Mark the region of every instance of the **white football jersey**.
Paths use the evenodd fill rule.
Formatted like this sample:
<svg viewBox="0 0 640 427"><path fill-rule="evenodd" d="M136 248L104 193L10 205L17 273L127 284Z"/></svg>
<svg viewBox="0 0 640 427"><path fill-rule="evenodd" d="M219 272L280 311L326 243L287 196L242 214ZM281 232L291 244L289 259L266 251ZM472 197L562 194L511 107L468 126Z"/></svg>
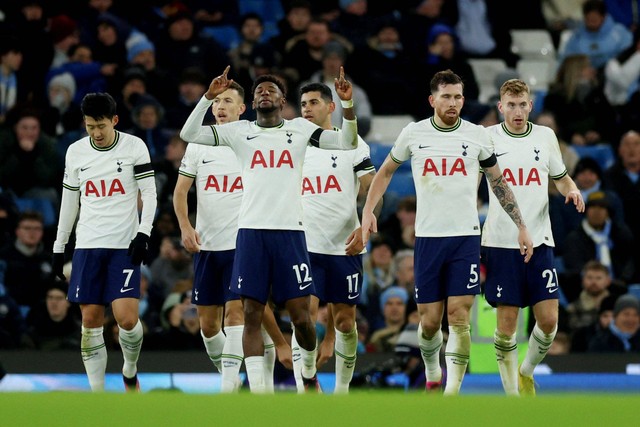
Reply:
<svg viewBox="0 0 640 427"><path fill-rule="evenodd" d="M346 241L350 234L360 226L357 211L357 196L360 185L358 178L375 170L370 158L370 148L359 136L357 149L348 151L320 149L312 146L307 149L303 169L302 194L303 215L307 245L309 252L331 255L345 255Z"/></svg>
<svg viewBox="0 0 640 427"><path fill-rule="evenodd" d="M193 144L188 144L178 173L194 180L196 186L197 202L196 228L201 238L201 249L207 251L217 251L230 250L235 248L238 227L238 220L243 192L242 180L240 173L240 166L233 151L227 147L215 147Z"/></svg>
<svg viewBox="0 0 640 427"><path fill-rule="evenodd" d="M89 136L83 138L70 145L67 151L63 184L64 188L71 191L80 191L80 211L76 231L76 248L108 248L117 249L128 248L131 241L136 235L140 223L138 209L138 179L153 179L154 174L151 168L149 152L144 142L136 136L116 131L114 144L107 148L102 148L95 145Z"/></svg>
<svg viewBox="0 0 640 427"><path fill-rule="evenodd" d="M563 162L557 138L554 132L550 128L529 123L526 132L518 135L509 132L504 124L493 125L487 129L493 141L499 165L516 198L522 215L534 243L534 247L544 244L551 247L555 246L550 222L548 192L549 178L560 179L568 173ZM489 191L490 200L488 213L483 227L482 242L484 246L504 248L519 248L517 240L518 229L509 216L502 208L494 193Z"/></svg>
<svg viewBox="0 0 640 427"><path fill-rule="evenodd" d="M480 228L477 201L478 174L480 169L479 162L490 158L493 153L493 147L488 134L484 128L461 119L453 128L439 128L432 118L410 123L402 130L390 152L393 160L398 163L411 159L412 173L416 189L417 209L416 213L415 236L420 237L440 237L480 235Z"/></svg>

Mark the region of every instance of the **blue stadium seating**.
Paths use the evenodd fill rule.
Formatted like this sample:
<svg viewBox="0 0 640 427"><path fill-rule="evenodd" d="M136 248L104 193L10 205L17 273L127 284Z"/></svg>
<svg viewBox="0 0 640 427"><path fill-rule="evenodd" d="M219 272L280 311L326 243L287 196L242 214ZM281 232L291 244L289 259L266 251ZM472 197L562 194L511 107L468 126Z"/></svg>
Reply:
<svg viewBox="0 0 640 427"><path fill-rule="evenodd" d="M409 195L416 195L415 186L413 179L411 170L404 170L398 169L394 174L391 180L387 189L388 192L393 192L401 197Z"/></svg>
<svg viewBox="0 0 640 427"><path fill-rule="evenodd" d="M583 146L577 145L572 145L572 146L580 157L590 157L597 161L603 171L610 167L615 163L616 157L612 147L608 144L598 144L596 145L587 145Z"/></svg>
<svg viewBox="0 0 640 427"><path fill-rule="evenodd" d="M386 158L389 153L392 146L388 144L385 144L373 141L374 142L368 141L367 143L370 148L370 152L371 160L373 164L376 168L378 170ZM411 164L410 160L405 162L400 165L399 170L411 171Z"/></svg>
<svg viewBox="0 0 640 427"><path fill-rule="evenodd" d="M240 34L236 27L232 25L226 25L222 26L208 26L204 27L201 31L202 35L206 37L210 37L214 39L227 51L232 48L233 48L240 42L241 38Z"/></svg>
<svg viewBox="0 0 640 427"><path fill-rule="evenodd" d="M28 211L28 210L40 212L43 216L44 226L47 227L53 226L57 224L57 214L52 202L46 198L16 198L15 201L17 207L20 212Z"/></svg>

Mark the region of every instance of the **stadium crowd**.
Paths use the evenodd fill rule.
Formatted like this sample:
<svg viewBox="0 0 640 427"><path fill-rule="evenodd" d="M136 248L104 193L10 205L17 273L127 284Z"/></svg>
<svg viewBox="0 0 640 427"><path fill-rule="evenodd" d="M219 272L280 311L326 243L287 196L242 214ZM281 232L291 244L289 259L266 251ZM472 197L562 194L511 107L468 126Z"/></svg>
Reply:
<svg viewBox="0 0 640 427"><path fill-rule="evenodd" d="M351 82L360 136L371 145L388 146L394 142L368 139L373 120L384 115L411 115L416 122L427 117L429 81L434 73L451 68L465 81L464 119L487 126L501 122L494 100L480 99L480 79L471 65L471 59L503 59L509 68L496 76L495 86L520 73L518 53L512 49L511 29L536 29L548 31L559 54L553 59L554 75L545 89L535 91L534 122L552 127L560 142L563 158L587 205L581 215L550 187L550 213L556 246L554 251L561 292L559 329L551 354L574 352L640 352L640 244L640 170L640 29L637 1L559 0L518 2L518 20L501 13L501 2L473 0L405 0L385 3L363 0L224 0L146 0L125 2L116 0L18 0L0 5L0 349L78 349L80 337L80 309L65 300L68 285L51 275L52 246L56 233L66 148L85 134L79 101L89 92L110 92L118 103L119 130L141 137L148 147L155 171L158 205L150 241L150 258L142 268L140 315L145 331L143 350L203 350L203 345L190 296L194 271L192 255L183 247L172 198L187 143L179 138L180 129L213 78L230 63L230 76L248 91L257 76L274 73L286 83L289 102L282 115L288 119L300 116L297 89L310 82L332 83L343 65ZM364 294L357 311L359 352L399 352L400 369L419 376L420 356L415 332L418 323L414 293L413 260L416 196L390 193L385 194L378 234L373 236L364 259ZM119 348L116 323L111 317L105 326L107 347ZM321 303L316 328L321 341L327 326L326 305ZM291 334L290 322L284 310L275 310L284 335ZM478 191L480 219L489 199L485 183ZM196 211L195 188L188 195L191 215ZM255 111L249 107L240 119L255 120ZM65 250L70 261L73 250L73 238ZM339 125L342 112L336 108L334 124ZM65 276L71 275L69 262Z"/></svg>

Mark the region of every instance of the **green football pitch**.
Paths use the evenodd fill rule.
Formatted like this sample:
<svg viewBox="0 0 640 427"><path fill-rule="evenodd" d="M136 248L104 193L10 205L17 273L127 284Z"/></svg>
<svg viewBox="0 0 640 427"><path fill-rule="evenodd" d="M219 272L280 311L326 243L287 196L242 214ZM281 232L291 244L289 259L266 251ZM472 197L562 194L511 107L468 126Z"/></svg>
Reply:
<svg viewBox="0 0 640 427"><path fill-rule="evenodd" d="M637 426L639 422L640 395L561 394L540 396L536 398L517 398L501 396L470 396L446 397L418 392L368 391L355 391L346 396L324 395L297 395L293 393L281 393L273 395L253 395L245 391L234 395L212 394L188 394L171 391L161 391L136 394L74 392L0 393L0 425L7 427L24 426L235 426L323 427L344 426L358 427L381 426L534 426L538 427L561 426Z"/></svg>

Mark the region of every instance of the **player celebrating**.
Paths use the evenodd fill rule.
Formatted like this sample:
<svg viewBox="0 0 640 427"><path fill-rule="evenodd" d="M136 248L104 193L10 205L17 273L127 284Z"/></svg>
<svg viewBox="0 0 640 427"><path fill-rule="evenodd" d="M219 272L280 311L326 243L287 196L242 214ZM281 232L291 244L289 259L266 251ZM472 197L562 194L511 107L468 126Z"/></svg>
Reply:
<svg viewBox="0 0 640 427"><path fill-rule="evenodd" d="M231 147L240 163L244 191L240 210L239 227L232 277L232 290L243 297L245 324L243 335L245 362L251 391L257 393L265 392L261 327L265 305L270 296L276 304L284 304L291 317L303 362L302 375L307 389L317 389L315 330L309 315L309 295L314 291L302 220L302 167L307 146L313 145L328 149L354 149L357 145L357 126L351 100L352 88L342 70L335 83L337 92L345 105L342 132L324 130L304 119L283 120L281 111L286 103L284 85L273 75L261 75L253 84L253 107L258 115L255 123L244 120L213 126L201 126L203 115L214 97L228 89L232 81L228 78L229 66L221 75L213 79L208 90L187 120L181 132L181 137L187 142L218 146L222 145Z"/></svg>
<svg viewBox="0 0 640 427"><path fill-rule="evenodd" d="M554 258L553 249L554 245L549 214L548 185L551 177L559 192L566 198L565 203L573 202L579 212L583 212L585 207L581 193L569 175L563 161L555 133L549 128L533 124L528 119L533 103L528 86L522 80L510 79L501 86L498 107L504 118L504 122L488 128L506 181L511 184L513 192L521 207L524 218L530 228L535 251L529 263L525 265L520 262L518 247L515 243L517 231L506 214L502 210L495 195L490 194L489 211L483 227L482 239L483 257L487 270L485 297L492 306L497 307L497 327L494 338L499 370L505 392L509 395L534 395L533 370L544 358L555 337L558 320L558 278L553 263ZM518 356L516 335L519 307L532 307L536 322L529 340L529 344L524 361L518 370Z"/></svg>
<svg viewBox="0 0 640 427"><path fill-rule="evenodd" d="M302 196L305 231L316 295L311 297L312 320L316 321L319 299L330 303L330 323L320 349L318 364L324 363L332 355L335 345L336 363L336 374L335 393L346 393L354 371L358 341L356 326L356 305L359 301L362 283L362 255L364 248L356 204L359 191L366 194L375 173L368 145L358 136L358 147L353 151L323 150L310 146L306 152L303 170ZM312 83L300 88L302 117L325 129L334 129L331 123L331 114L335 108L330 88L323 83ZM294 371L299 392L303 388L299 364L294 363ZM297 361L295 334L292 338L293 358Z"/></svg>
<svg viewBox="0 0 640 427"><path fill-rule="evenodd" d="M203 340L208 354L222 376L221 392L235 392L239 385L237 379L243 358L242 339L244 320L242 303L238 295L230 290L231 277L237 233L237 226L243 190L239 164L233 151L227 147L217 148L189 143L181 165L173 199L174 208L180 225L183 243L188 251L194 253L195 275L191 302L197 306ZM245 110L244 89L233 81L227 90L213 98L212 112L218 124L237 121ZM267 391L273 391L273 371L275 362L274 341L263 329L263 338L265 342L265 379ZM270 331L277 333L278 354L285 365L290 365L290 350L275 322L273 315L268 308L264 323L271 323ZM187 195L194 181L196 182L197 204L196 230L191 224L188 215ZM216 210L220 217L205 214ZM224 333L221 331L224 311Z"/></svg>
<svg viewBox="0 0 640 427"><path fill-rule="evenodd" d="M92 391L103 391L107 358L103 332L105 305L110 303L114 317L119 327L119 339L124 358L123 379L127 390L138 390L137 364L143 339L143 327L138 316L140 289L140 264L147 258L148 244L157 203L154 175L147 146L140 138L113 129L118 123L115 100L108 93L90 93L83 98L81 108L88 136L73 143L67 150L57 237L53 247L53 273L63 280L64 251L79 212L68 299L81 305L82 321L81 353ZM143 206L139 220L138 203L139 192Z"/></svg>
<svg viewBox="0 0 640 427"><path fill-rule="evenodd" d="M446 297L449 333L445 356L448 377L444 395L458 395L468 362L470 351L470 311L475 295L479 293L480 227L476 201L479 169L481 165L494 193L508 215L517 226L520 251L527 263L532 254L531 240L515 199L499 168L489 136L485 129L461 119L459 115L464 102L462 79L449 70L435 73L430 83L429 103L435 109L432 118L407 125L402 131L373 181L363 211L362 225L364 242L368 241L369 233L378 231L373 209L387 187L394 172L402 162L411 158L413 175L417 196L415 262L415 296L421 320L418 330L418 339L425 366L428 390L441 389L443 381L442 371L439 362L439 353L443 340L441 325Z"/></svg>

